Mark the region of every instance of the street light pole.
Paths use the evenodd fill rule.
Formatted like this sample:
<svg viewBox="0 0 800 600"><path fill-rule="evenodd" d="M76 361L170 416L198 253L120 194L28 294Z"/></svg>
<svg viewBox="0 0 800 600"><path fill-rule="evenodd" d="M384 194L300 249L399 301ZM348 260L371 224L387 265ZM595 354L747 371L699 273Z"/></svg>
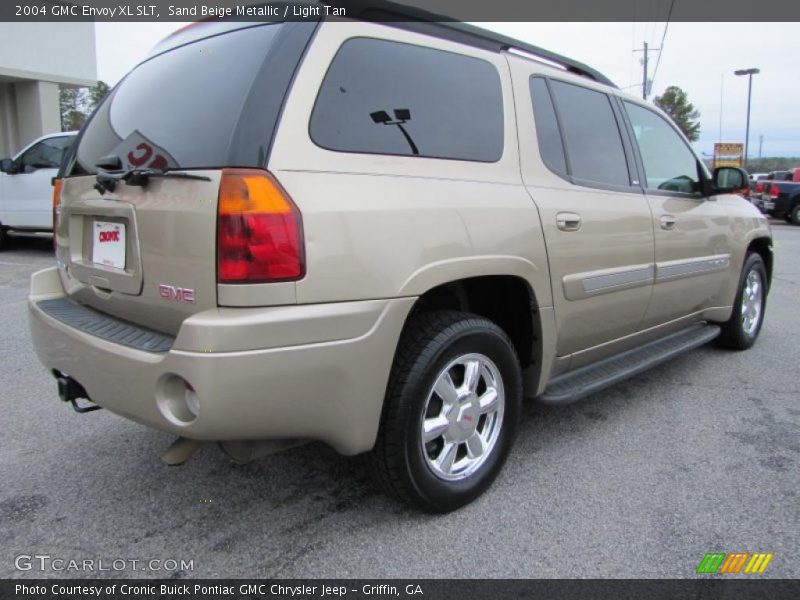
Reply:
<svg viewBox="0 0 800 600"><path fill-rule="evenodd" d="M744 155L744 167L747 168L748 153L749 145L750 115L752 84L752 76L761 72L758 68L737 70L733 73L738 76L748 75L748 96L746 122L746 135Z"/></svg>

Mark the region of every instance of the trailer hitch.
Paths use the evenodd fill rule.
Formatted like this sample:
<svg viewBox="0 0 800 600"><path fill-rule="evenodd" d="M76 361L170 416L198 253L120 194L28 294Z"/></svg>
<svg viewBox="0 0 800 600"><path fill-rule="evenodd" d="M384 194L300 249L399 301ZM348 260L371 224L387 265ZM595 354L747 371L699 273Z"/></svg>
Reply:
<svg viewBox="0 0 800 600"><path fill-rule="evenodd" d="M87 406L81 405L77 402L80 398L91 402L87 392L78 382L68 375L54 369L53 374L57 382L59 398L63 401L70 403L73 409L77 412L82 414L101 409L102 407L93 403Z"/></svg>

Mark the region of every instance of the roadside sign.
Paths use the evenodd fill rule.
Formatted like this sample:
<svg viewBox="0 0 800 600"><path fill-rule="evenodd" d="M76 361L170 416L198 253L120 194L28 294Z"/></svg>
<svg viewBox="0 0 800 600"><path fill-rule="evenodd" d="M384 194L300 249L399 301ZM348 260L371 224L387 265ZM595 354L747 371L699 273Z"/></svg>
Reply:
<svg viewBox="0 0 800 600"><path fill-rule="evenodd" d="M744 163L744 145L741 143L714 143L714 168L721 167L743 167Z"/></svg>

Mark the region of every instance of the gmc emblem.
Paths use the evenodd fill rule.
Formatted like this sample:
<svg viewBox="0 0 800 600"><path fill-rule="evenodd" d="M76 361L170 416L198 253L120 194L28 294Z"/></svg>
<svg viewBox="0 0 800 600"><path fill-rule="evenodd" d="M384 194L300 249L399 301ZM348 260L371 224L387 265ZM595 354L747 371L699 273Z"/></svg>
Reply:
<svg viewBox="0 0 800 600"><path fill-rule="evenodd" d="M179 302L194 304L195 302L195 291L192 289L182 288L164 284L158 284L158 290L159 294L163 299Z"/></svg>

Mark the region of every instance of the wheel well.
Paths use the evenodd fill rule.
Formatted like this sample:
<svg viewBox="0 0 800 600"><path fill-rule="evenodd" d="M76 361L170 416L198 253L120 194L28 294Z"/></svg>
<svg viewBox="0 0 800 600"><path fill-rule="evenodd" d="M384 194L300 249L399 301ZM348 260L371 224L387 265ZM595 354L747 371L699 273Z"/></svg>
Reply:
<svg viewBox="0 0 800 600"><path fill-rule="evenodd" d="M513 343L523 369L533 364L540 353L539 345L541 339L536 298L528 283L519 277L511 276L484 276L459 280L440 285L425 292L416 302L411 312L439 309L459 310L479 315L492 321L506 333Z"/></svg>
<svg viewBox="0 0 800 600"><path fill-rule="evenodd" d="M753 252L758 253L764 261L767 273L767 283L769 288L771 285L773 266L773 262L772 243L770 239L766 238L757 238L750 242L747 251L748 253Z"/></svg>

